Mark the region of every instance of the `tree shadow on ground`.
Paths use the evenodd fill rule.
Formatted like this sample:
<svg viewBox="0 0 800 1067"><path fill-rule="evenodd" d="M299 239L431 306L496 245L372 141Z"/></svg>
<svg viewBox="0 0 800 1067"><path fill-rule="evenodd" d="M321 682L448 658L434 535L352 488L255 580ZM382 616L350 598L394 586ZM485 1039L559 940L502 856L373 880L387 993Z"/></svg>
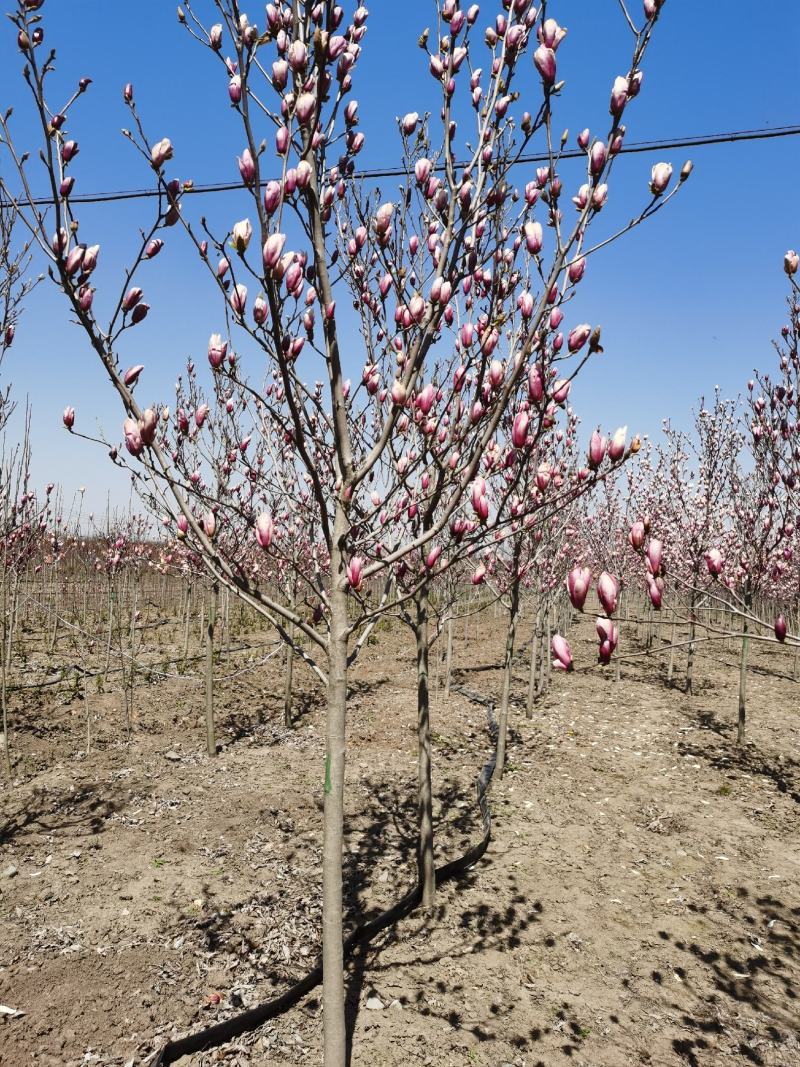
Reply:
<svg viewBox="0 0 800 1067"><path fill-rule="evenodd" d="M676 939L663 929L657 935L672 950L684 954L686 966L672 965L684 992L696 1001L697 1009L687 1013L685 1005L670 1004L681 1024L693 1036L673 1039L672 1048L691 1067L700 1067L699 1055L709 1049L709 1037L726 1034L739 1042L737 1051L744 1061L760 1065L766 1062L758 1050L761 1045L779 1046L796 1036L800 1009L798 1002L798 982L800 978L800 907L789 906L771 895L754 896L745 886L738 886L727 899L719 897L713 905L692 905L691 910L739 930L738 934L717 947ZM651 980L666 990L665 975L653 970ZM757 1024L754 1034L754 1014Z"/></svg>
<svg viewBox="0 0 800 1067"><path fill-rule="evenodd" d="M445 959L471 958L490 948L513 951L520 946L526 930L540 919L541 903L531 903L517 891L512 893L513 904L503 908L485 904L464 907L460 894L478 885L482 871L492 865L485 856L474 866L438 888L436 904L429 915L417 908L402 924L396 924L356 950L348 966L346 1017L349 1062L352 1055L353 1039L362 1004L369 997L379 995L375 983L393 971L412 971L409 985L419 981L418 969L431 968ZM351 923L367 921L385 909L386 900L377 901L373 893L375 873L380 866L393 870L391 900L400 899L403 880L410 891L416 881L417 816L416 783L389 786L367 781L367 809L347 822L348 837L357 839L357 849L345 854L346 908ZM443 814L435 824L436 865L462 854L482 836L481 818L471 795L465 795L463 783L449 778L439 787L435 804ZM401 1005L435 1017L440 1009L428 1001L429 993L436 1003L446 994L456 1003L463 999L464 988L457 984L447 987L443 981L428 977L413 995L398 998ZM469 1030L479 1041L509 1038L500 1021L505 1012L497 1005L491 1006L486 1020L467 1020L455 1009L438 1016L457 1029ZM407 960L386 960L387 949L420 944L431 939L434 933L455 925L463 931L455 948L418 952ZM511 1042L526 1048L527 1036L520 1035ZM497 1033L490 1024L495 1017L498 1021Z"/></svg>
<svg viewBox="0 0 800 1067"><path fill-rule="evenodd" d="M36 789L19 800L15 808L2 817L0 824L0 845L7 845L26 832L51 835L71 835L77 832L98 834L111 815L121 810L124 806L121 793L114 791L114 783L105 782L97 785L84 785L77 788Z"/></svg>
<svg viewBox="0 0 800 1067"><path fill-rule="evenodd" d="M710 710L700 708L695 717L702 729L690 739L680 739L677 744L678 755L702 759L716 769L723 772L738 772L771 780L779 792L785 794L796 803L800 803L800 760L781 754L767 755L751 740L742 745L735 744L733 725L721 722Z"/></svg>
<svg viewBox="0 0 800 1067"><path fill-rule="evenodd" d="M270 704L265 702L263 693L259 693L258 699L251 707L245 708L240 707L226 711L217 721L218 740L227 743L235 743L243 741L253 741L271 746L283 743L293 730L303 726L319 712L324 703L324 697L321 693L303 691L292 700L292 727L285 727L283 720L283 698L276 699Z"/></svg>

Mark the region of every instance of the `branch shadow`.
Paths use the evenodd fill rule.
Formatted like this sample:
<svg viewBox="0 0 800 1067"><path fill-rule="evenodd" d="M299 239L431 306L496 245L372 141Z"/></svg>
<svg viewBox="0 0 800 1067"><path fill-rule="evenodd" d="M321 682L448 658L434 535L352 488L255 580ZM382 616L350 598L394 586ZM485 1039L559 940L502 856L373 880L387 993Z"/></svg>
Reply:
<svg viewBox="0 0 800 1067"><path fill-rule="evenodd" d="M0 826L0 845L6 845L27 831L45 834L72 834L80 828L86 833L99 833L110 816L124 808L120 798L113 798L108 795L113 783L106 782L95 785L86 785L73 789L67 788L47 790L37 789L20 801L16 809L6 816Z"/></svg>
<svg viewBox="0 0 800 1067"><path fill-rule="evenodd" d="M514 875L510 875L513 903L504 908L484 904L464 906L460 895L478 884L482 871L492 863L484 857L477 865L437 889L437 901L430 915L419 910L359 948L349 962L345 1014L347 1034L347 1064L352 1060L355 1030L365 1000L380 996L380 978L394 971L413 972L415 968L432 968L445 959L470 958L490 948L514 952L520 945L525 931L538 922L543 906L531 902L515 889ZM365 786L369 802L357 818L347 819L347 836L358 847L345 856L346 906L349 924L366 922L402 896L402 883L410 890L417 881L417 830L416 781L388 786L367 780ZM480 817L471 797L465 797L464 783L452 778L442 782L436 793L435 805L446 815L435 823L436 864L462 853L482 834ZM428 941L445 923L462 931L463 944L441 951L419 951L404 960L386 959L387 950ZM479 1041L491 1041L497 1036L485 1020L468 1020L454 1007L438 1016L453 1027L466 1029ZM399 996L399 1004L425 1015L437 1015L437 1009L426 1000L426 989L420 986L412 997ZM455 1004L463 1001L464 988L458 984L448 988L442 980L426 979L437 1002L447 994ZM381 900L375 890L381 883L380 867L393 874L385 879L387 898ZM504 1030L501 1036L524 1049L529 1038L521 1034L512 1040ZM491 1006L489 1019L504 1014L499 1005Z"/></svg>
<svg viewBox="0 0 800 1067"><path fill-rule="evenodd" d="M716 769L725 772L736 771L771 780L779 793L785 794L796 803L800 804L800 760L784 755L768 756L751 741L740 747L733 739L733 727L718 720L710 710L702 709L696 717L703 731L692 742L682 739L677 742L677 750L680 756L691 756L703 760Z"/></svg>
<svg viewBox="0 0 800 1067"><path fill-rule="evenodd" d="M796 984L800 962L800 907L787 905L771 895L753 896L745 886L737 886L731 900L717 899L715 908L741 932L728 946L708 946L676 939L665 930L657 932L661 940L692 959L685 967L674 967L683 989L697 1001L697 1009L687 1013L685 1005L671 1004L682 1024L692 1037L672 1039L672 1048L678 1056L692 1067L700 1067L700 1055L709 1048L708 1035L730 1033L732 1024L725 1018L741 1020L738 1052L744 1060L759 1065L767 1064L758 1049L762 1043L769 1042L779 1046L796 1035L800 1013ZM660 987L665 976L654 970L649 977ZM701 977L695 981L689 971L690 966L701 968ZM752 1012L762 1017L754 1034ZM711 910L705 906L695 906L694 910L705 913ZM745 1016L741 1010L746 1006L751 1011Z"/></svg>

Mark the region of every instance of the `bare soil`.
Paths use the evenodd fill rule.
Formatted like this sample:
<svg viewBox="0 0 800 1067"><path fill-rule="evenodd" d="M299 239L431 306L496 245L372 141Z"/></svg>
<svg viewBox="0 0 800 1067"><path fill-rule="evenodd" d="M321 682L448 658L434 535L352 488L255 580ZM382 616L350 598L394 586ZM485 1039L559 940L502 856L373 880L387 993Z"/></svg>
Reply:
<svg viewBox="0 0 800 1067"><path fill-rule="evenodd" d="M495 832L487 855L466 877L442 887L434 916L412 915L357 956L349 971L352 1064L373 1067L411 1064L611 1067L732 1064L795 1067L800 1063L800 761L798 695L791 655L753 651L747 745L735 747L736 651L700 655L694 698L664 684L664 665L653 658L625 665L618 684L612 668L558 677L529 722L522 714L528 671L519 659L507 774L491 788ZM278 658L263 669L218 682L219 756L204 755L201 684L192 679L171 678L139 689L134 733L126 737L118 695L90 692L96 739L86 755L83 700L50 690L29 691L11 703L16 778L0 804L0 1002L25 1014L0 1017L0 1062L4 1067L144 1064L159 1044L273 996L314 965L319 947L323 704L309 671L296 666L298 724L290 731L281 726L282 672ZM350 922L383 910L414 882L416 748L413 642L405 630L386 630L367 649L353 677L349 738L346 882ZM439 689L433 699L438 861L457 855L481 836L473 778L492 751L483 708L456 692L447 701ZM312 994L298 1008L229 1046L181 1061L188 1066L318 1064L321 1059L321 1002ZM455 644L459 683L490 697L498 694L503 622L487 617L480 634ZM579 666L595 660L593 628L583 621L569 634ZM233 656L219 663L219 675L236 673Z"/></svg>

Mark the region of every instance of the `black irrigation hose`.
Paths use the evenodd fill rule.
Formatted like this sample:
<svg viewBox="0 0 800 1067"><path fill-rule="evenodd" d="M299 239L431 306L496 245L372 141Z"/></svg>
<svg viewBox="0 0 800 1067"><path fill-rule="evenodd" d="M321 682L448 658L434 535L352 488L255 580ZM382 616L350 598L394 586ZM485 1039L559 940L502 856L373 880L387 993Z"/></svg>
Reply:
<svg viewBox="0 0 800 1067"><path fill-rule="evenodd" d="M282 1014L294 1006L308 993L321 983L323 972L321 963L279 996L247 1010L231 1018L166 1044L157 1055L151 1067L165 1067L188 1055L218 1046L260 1026L267 1021ZM482 839L460 857L436 868L435 879L438 886L469 869L484 855L491 839L491 812L486 794L495 769L498 730L492 701L462 687L452 686L452 690L486 707L489 733L494 745L493 753L476 778L476 790L483 831ZM356 948L370 941L380 932L404 918L418 906L422 897L422 886L418 884L390 908L354 930L344 941L344 958L349 959Z"/></svg>

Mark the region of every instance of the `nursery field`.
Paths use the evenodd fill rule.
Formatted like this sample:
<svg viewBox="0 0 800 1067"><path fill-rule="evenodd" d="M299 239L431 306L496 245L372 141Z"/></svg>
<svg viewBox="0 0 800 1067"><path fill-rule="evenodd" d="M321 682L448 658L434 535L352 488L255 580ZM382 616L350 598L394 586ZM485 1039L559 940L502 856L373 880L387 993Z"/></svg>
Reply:
<svg viewBox="0 0 800 1067"><path fill-rule="evenodd" d="M489 1067L754 1064L787 1067L800 1063L800 736L792 654L753 652L750 668L748 737L745 746L734 745L738 660L733 650L698 655L693 697L665 683L665 665L653 656L620 665L560 676L525 718L527 617L515 667L506 773L490 787L493 834L487 853L468 873L439 887L433 914L416 911L355 953L347 968L347 1024L353 1065L483 1065ZM195 678L170 678L139 689L131 737L124 730L119 693L91 693L92 749L87 757L84 699L59 687L9 695L15 774L0 803L0 1002L22 1014L0 1017L0 1063L11 1066L143 1065L168 1038L196 1030L279 993L313 966L320 948L324 694L306 667L295 665L295 727L283 726L281 659L242 675L233 652L216 665L217 757L205 755L202 687ZM350 676L344 870L346 929L388 906L412 887L416 876L416 693L410 632L385 623ZM470 698L499 696L504 627L486 612L468 632L456 630L452 693L433 682L431 702L436 863L459 854L482 836L473 778L492 751L485 707ZM181 1060L185 1064L291 1065L320 1062L320 1002L318 989L278 1018L222 1047ZM579 620L569 633L578 660L591 663L594 628Z"/></svg>
<svg viewBox="0 0 800 1067"><path fill-rule="evenodd" d="M11 0L0 38L0 1047L3 1067L800 1067L800 260L795 207L800 159L797 5L775 3L755 49L753 5L725 4L725 18L690 0L416 2L185 0L141 5L148 17L131 20L127 5Z"/></svg>

